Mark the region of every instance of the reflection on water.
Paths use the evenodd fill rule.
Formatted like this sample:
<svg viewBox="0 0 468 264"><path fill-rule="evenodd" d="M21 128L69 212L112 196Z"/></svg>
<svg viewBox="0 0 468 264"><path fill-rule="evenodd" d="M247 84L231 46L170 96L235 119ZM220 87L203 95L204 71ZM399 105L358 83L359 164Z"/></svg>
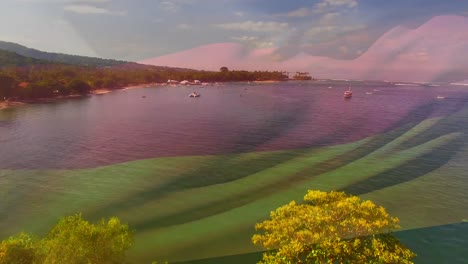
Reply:
<svg viewBox="0 0 468 264"><path fill-rule="evenodd" d="M248 86L237 84L206 88L180 87L149 88L119 91L107 95L47 104L38 104L0 112L0 122L2 150L0 162L2 168L76 168L91 167L159 156L197 155L300 148L336 144L353 141L388 130L406 123L419 121L432 116L444 115L456 111L465 104L467 93L460 88L434 87L395 87L384 83L354 85L355 96L350 100L343 100L342 95L344 84L330 84L336 88L328 89L329 84L318 82L296 83L285 83ZM196 88L203 96L195 99L186 96ZM446 96L444 100L435 99L440 94ZM378 90L369 96L365 92Z"/></svg>
<svg viewBox="0 0 468 264"><path fill-rule="evenodd" d="M299 200L308 189L343 190L383 204L391 214L399 217L405 230L401 236L420 256L421 263L441 263L440 259L449 258L453 264L465 257L458 245L466 245L468 238L458 229L467 225L448 225L468 218L468 182L466 178L468 150L467 91L460 87L393 86L385 83L354 83L352 100L343 100L346 83L306 82L286 82L260 85L232 84L210 87L160 87L123 90L104 95L47 104L38 104L0 111L0 237L20 231L44 232L61 216L77 212L92 220L115 215L128 222L136 231L136 245L130 256L139 263L157 259L179 261L235 255L246 261L258 257L250 241L254 223L267 217L269 211L293 199ZM199 99L187 97L194 89L203 95ZM444 248L448 253L435 256L434 248ZM442 233L448 239L437 239Z"/></svg>

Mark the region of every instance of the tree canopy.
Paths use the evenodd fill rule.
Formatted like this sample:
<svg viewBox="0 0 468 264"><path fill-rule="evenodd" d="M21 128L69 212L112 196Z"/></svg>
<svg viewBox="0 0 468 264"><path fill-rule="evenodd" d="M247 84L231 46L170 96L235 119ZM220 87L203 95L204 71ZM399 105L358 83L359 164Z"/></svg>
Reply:
<svg viewBox="0 0 468 264"><path fill-rule="evenodd" d="M362 201L359 197L348 195L342 192L334 192L309 191L304 197L304 203L298 204L293 201L271 212L271 219L258 223L255 227L259 232L252 237L253 244L262 246L268 250L263 256L261 263L286 263L290 264L299 263L412 263L412 260L416 255L401 243L391 232L399 228L399 222L398 218L390 216L383 207L377 205L370 201Z"/></svg>
<svg viewBox="0 0 468 264"><path fill-rule="evenodd" d="M48 98L73 94L85 94L94 89L115 89L132 85L155 83L165 83L168 79L180 81L185 80L197 80L205 82L247 81L280 80L284 80L289 77L280 71L253 71L255 72L233 70L224 72L185 70L170 68L166 68L151 66L129 64L110 67L89 67L55 64L50 65L31 65L23 67L8 67L0 68L0 96L6 97L6 99L19 100L28 100L42 98Z"/></svg>
<svg viewBox="0 0 468 264"><path fill-rule="evenodd" d="M67 217L61 219L58 224L54 226L44 238L38 239L28 234L23 233L9 238L0 243L0 264L50 264L63 263L72 264L93 263L112 264L125 263L126 252L131 246L133 242L133 235L126 224L122 224L118 218L103 219L96 225L82 219L81 214Z"/></svg>

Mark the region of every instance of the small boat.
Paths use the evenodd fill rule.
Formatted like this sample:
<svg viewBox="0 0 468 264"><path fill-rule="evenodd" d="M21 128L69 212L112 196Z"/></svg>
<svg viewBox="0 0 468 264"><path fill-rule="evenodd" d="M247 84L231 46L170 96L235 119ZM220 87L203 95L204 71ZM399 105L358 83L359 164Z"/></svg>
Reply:
<svg viewBox="0 0 468 264"><path fill-rule="evenodd" d="M190 97L200 97L200 94L196 92L192 92L189 96Z"/></svg>
<svg viewBox="0 0 468 264"><path fill-rule="evenodd" d="M443 96L437 96L437 99L445 99L445 97Z"/></svg>
<svg viewBox="0 0 468 264"><path fill-rule="evenodd" d="M351 98L352 96L352 92L350 86L349 86L347 91L344 92L344 98Z"/></svg>

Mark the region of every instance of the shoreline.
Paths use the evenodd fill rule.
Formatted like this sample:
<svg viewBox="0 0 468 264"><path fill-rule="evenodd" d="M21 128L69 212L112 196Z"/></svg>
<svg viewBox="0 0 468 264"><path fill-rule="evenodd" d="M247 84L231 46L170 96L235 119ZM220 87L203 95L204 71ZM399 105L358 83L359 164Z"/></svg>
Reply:
<svg viewBox="0 0 468 264"><path fill-rule="evenodd" d="M16 101L1 101L0 104L0 110L6 109L14 107L21 106L27 103Z"/></svg>
<svg viewBox="0 0 468 264"><path fill-rule="evenodd" d="M102 88L91 90L88 94L84 95L74 94L70 95L53 97L47 98L42 98L26 100L12 101L0 101L0 111L6 109L25 105L29 104L42 103L49 103L58 101L66 99L73 99L82 98L87 96L100 95L104 95L115 91L132 89L141 88L147 88L157 86L166 86L170 84L164 83L157 83L151 82L153 83L137 84L132 84L128 86L111 89L107 88ZM277 83L283 81L275 80L266 80L264 81L251 81L252 83L256 83L260 84L263 83ZM228 83L226 82L218 82L221 83Z"/></svg>
<svg viewBox="0 0 468 264"><path fill-rule="evenodd" d="M162 85L159 83L146 83L148 84L132 85L119 88L111 89L102 88L93 90L92 89L89 93L85 95L73 94L64 96L60 96L47 98L42 98L26 100L10 101L0 101L0 111L2 110L29 104L42 103L49 103L58 101L66 99L76 99L94 95L103 95L114 91L132 89L139 88L152 87L150 86Z"/></svg>

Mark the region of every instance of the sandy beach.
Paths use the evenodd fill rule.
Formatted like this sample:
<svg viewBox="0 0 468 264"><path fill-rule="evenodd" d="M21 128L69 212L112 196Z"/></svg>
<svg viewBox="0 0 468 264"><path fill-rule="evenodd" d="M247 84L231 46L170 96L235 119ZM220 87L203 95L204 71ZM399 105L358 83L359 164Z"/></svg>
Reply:
<svg viewBox="0 0 468 264"><path fill-rule="evenodd" d="M112 90L106 89L96 89L98 90L94 90L90 92L90 94L95 95L101 95L106 94L112 92Z"/></svg>
<svg viewBox="0 0 468 264"><path fill-rule="evenodd" d="M275 80L265 80L263 81L253 81L253 83L276 83L281 82L283 81Z"/></svg>
<svg viewBox="0 0 468 264"><path fill-rule="evenodd" d="M22 102L17 102L3 101L1 102L0 103L0 110L12 107L20 106L26 104Z"/></svg>
<svg viewBox="0 0 468 264"><path fill-rule="evenodd" d="M42 98L33 100L17 101L0 101L0 110L6 109L7 108L19 106L24 105L30 103L36 103L49 102L56 101L64 99L69 99L83 97L83 95L69 95L65 96L61 96L50 98ZM126 87L114 89L98 89L90 91L89 95L102 95L115 91L119 90L123 90L139 88L150 87L154 86L163 85L164 84L154 83L148 83L150 84L131 85Z"/></svg>

